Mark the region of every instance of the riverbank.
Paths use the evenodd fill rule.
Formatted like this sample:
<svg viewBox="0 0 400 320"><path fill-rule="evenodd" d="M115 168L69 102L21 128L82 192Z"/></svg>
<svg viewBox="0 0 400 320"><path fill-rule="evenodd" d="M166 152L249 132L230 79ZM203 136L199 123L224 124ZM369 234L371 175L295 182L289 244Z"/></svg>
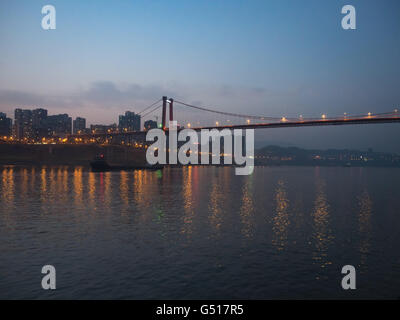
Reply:
<svg viewBox="0 0 400 320"><path fill-rule="evenodd" d="M91 161L97 156L102 154L111 161L118 162L129 162L133 164L141 165L145 163L145 150L115 145L110 146L96 145L47 145L37 144L39 145L19 144L0 144L0 165L68 165L89 166Z"/></svg>
<svg viewBox="0 0 400 320"><path fill-rule="evenodd" d="M140 167L147 164L145 149L118 145L76 144L40 144L34 145L30 144L6 143L0 143L0 165L32 165L36 166L45 165L64 165L89 167L92 160L96 157L102 154L107 161L111 163L127 164ZM316 150L307 150L295 148L266 147L260 150L256 150L255 161L255 166L306 166L349 167L400 167L400 159L397 155L382 153L341 150L330 150L326 151ZM182 165L173 165L173 167L179 167ZM224 164L214 166L225 166Z"/></svg>

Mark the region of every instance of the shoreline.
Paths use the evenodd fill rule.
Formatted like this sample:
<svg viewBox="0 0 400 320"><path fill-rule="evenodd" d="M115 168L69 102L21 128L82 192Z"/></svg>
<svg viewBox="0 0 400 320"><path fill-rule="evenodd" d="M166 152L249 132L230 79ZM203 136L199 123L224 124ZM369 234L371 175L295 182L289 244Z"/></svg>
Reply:
<svg viewBox="0 0 400 320"><path fill-rule="evenodd" d="M40 144L36 145L15 143L11 144L0 143L0 166L75 166L90 167L90 162L94 160L99 154L103 154L107 162L123 164L140 167L147 165L146 156L146 149L142 148L137 148L119 145L77 144ZM255 152L254 167L268 167L287 166L310 167L355 167L359 168L370 167L400 168L400 162L398 158L372 158L368 156L368 161L361 157L361 159L313 159L313 154L324 152L319 150L308 151L310 150L294 148L288 149L277 147L268 147L272 150L269 155L275 159L265 159L265 154L262 149ZM238 167L234 165L226 165L222 163L218 165L191 164L194 166L205 166L222 167L227 166ZM166 167L182 167L182 165L166 165ZM353 151L356 153L362 154L362 151ZM273 148L278 150L273 153ZM296 156L296 152L301 155ZM281 157L286 159L280 160Z"/></svg>

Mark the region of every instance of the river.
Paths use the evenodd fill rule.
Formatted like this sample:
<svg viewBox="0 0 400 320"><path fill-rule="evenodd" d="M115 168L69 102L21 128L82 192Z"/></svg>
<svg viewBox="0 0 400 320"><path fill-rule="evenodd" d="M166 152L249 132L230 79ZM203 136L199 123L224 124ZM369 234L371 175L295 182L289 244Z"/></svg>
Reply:
<svg viewBox="0 0 400 320"><path fill-rule="evenodd" d="M252 176L236 176L233 167L200 167L166 168L160 171L130 171L95 173L83 167L10 167L0 167L0 299L235 299L386 298L395 299L400 297L400 169L386 168L301 167L256 167ZM41 285L43 265L53 265L56 269L57 290L43 290ZM356 269L357 289L344 291L341 286L343 265L353 265Z"/></svg>

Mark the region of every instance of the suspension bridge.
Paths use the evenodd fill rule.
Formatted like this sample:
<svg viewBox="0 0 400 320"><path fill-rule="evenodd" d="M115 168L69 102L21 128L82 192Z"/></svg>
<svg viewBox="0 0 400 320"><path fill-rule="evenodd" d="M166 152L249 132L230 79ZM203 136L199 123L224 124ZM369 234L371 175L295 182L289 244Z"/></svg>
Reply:
<svg viewBox="0 0 400 320"><path fill-rule="evenodd" d="M208 130L215 129L255 129L278 128L341 125L372 124L391 123L400 122L400 114L398 109L387 112L352 115L345 113L341 116L329 117L323 113L320 117L305 117L301 115L297 117L277 117L263 116L226 112L210 107L198 106L170 98L165 96L138 112L142 121L156 119L156 123L161 116L161 123L157 126L165 131L169 130L167 119L168 112L168 121L177 121L178 130L189 128L198 131L208 129ZM148 129L143 127L143 130L139 131L117 130L112 132L98 133L91 133L70 135L68 139L72 142L95 143L111 143L132 145L141 147Z"/></svg>

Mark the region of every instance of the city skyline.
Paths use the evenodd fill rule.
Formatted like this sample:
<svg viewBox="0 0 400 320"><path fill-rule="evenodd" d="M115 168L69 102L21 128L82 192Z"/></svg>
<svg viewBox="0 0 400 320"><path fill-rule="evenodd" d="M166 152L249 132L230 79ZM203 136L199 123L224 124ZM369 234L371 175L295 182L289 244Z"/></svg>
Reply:
<svg viewBox="0 0 400 320"><path fill-rule="evenodd" d="M133 112L127 111L122 115L118 115L118 123L114 122L110 124L92 124L86 127L86 118L78 117L74 120L67 114L61 114L49 115L47 109L40 108L32 109L24 109L18 108L14 110L14 118L8 117L6 113L0 113L0 136L12 137L18 140L25 140L24 139L39 141L43 138L54 137L61 137L73 134L100 133L114 131L139 131L149 126L153 127L150 119L146 121L142 128L141 123L141 116Z"/></svg>

